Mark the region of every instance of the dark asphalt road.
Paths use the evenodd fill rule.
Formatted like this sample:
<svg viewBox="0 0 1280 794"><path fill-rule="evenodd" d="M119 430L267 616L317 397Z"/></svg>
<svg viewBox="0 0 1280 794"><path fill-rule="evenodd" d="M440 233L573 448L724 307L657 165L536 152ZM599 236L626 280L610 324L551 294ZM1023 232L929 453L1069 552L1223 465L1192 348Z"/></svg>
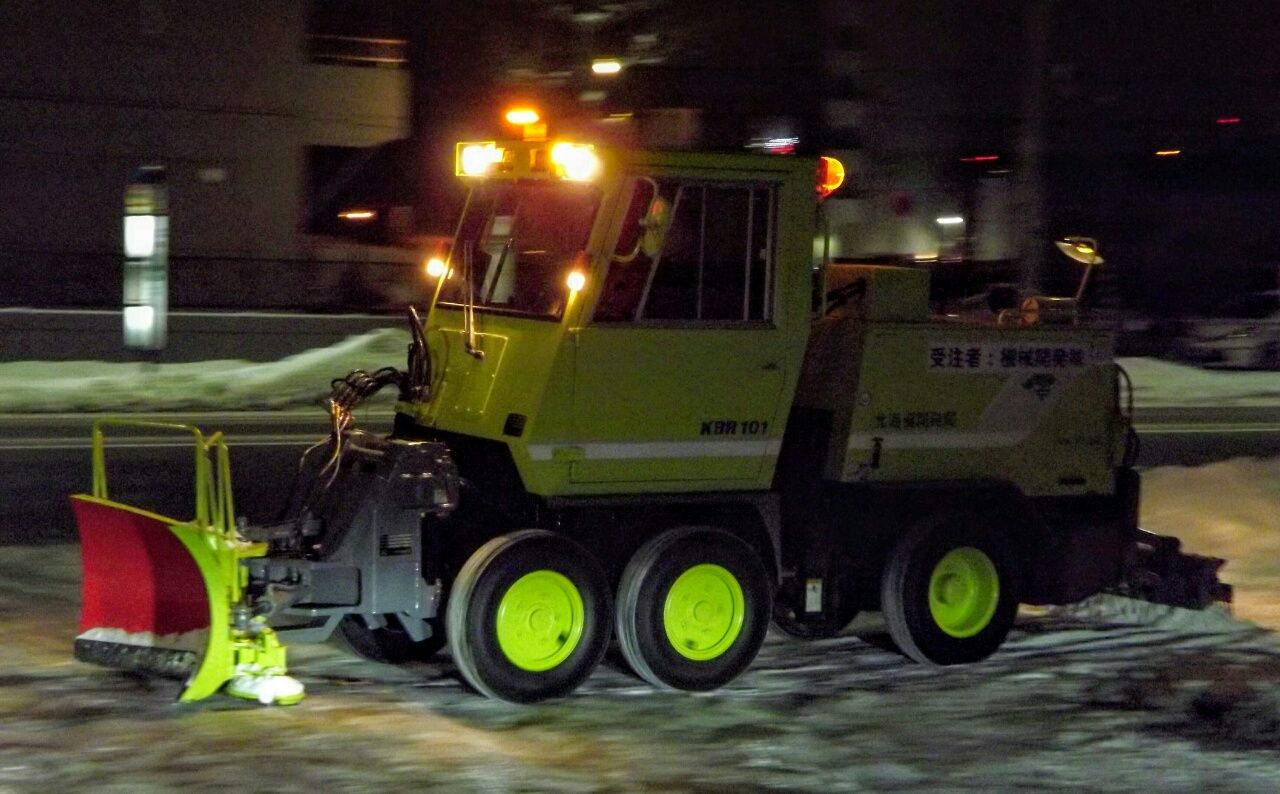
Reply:
<svg viewBox="0 0 1280 794"><path fill-rule="evenodd" d="M75 530L66 496L91 488L89 443L92 415L0 415L0 542L36 542L73 539ZM249 413L164 414L148 417L160 421L195 423L206 430L223 429L231 448L238 510L252 521L272 520L286 499L301 451L326 435L328 418L316 408L293 412ZM1138 415L1142 466L1194 465L1243 456L1280 456L1280 411L1273 409L1179 409L1146 410ZM107 457L111 497L174 516L190 515L193 472L191 444L180 436L160 436L150 433L130 439L128 446L109 446ZM391 414L365 412L358 417L360 426L372 430L388 429Z"/></svg>
<svg viewBox="0 0 1280 794"><path fill-rule="evenodd" d="M67 495L91 490L90 436L94 415L0 415L0 543L74 539L74 526ZM273 520L287 498L301 452L328 434L328 417L318 409L283 412L238 412L191 414L156 414L145 417L154 421L195 424L205 431L223 430L231 452L237 511L253 521ZM194 447L189 437L147 431L141 435L108 429L106 464L111 498L176 517L191 515L193 509ZM389 430L391 413L359 412L358 425L369 430Z"/></svg>
<svg viewBox="0 0 1280 794"><path fill-rule="evenodd" d="M1141 446L1138 464L1143 467L1179 465L1198 465L1239 457L1280 457L1280 409L1271 407L1241 408L1237 407L1208 409L1187 407L1138 410L1136 420Z"/></svg>

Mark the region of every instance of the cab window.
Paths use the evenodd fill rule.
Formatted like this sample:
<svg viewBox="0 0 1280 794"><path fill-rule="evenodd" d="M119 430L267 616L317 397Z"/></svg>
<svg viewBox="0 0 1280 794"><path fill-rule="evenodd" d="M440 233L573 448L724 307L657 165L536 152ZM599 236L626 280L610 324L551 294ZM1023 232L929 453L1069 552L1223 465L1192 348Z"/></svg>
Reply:
<svg viewBox="0 0 1280 794"><path fill-rule="evenodd" d="M637 179L594 317L599 322L627 321L733 323L764 322L770 319L775 191L771 186Z"/></svg>
<svg viewBox="0 0 1280 794"><path fill-rule="evenodd" d="M538 181L485 184L474 190L460 224L458 237L450 261L452 271L441 291L440 303L461 305L469 301L479 309L558 318L568 298L564 280L577 254L585 248L599 202L599 191L593 187Z"/></svg>

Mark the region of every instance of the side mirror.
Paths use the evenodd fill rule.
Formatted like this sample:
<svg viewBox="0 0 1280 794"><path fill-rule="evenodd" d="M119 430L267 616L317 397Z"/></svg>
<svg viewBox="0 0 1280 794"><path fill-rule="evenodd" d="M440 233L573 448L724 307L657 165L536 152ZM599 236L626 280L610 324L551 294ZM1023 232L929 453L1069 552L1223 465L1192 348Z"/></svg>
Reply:
<svg viewBox="0 0 1280 794"><path fill-rule="evenodd" d="M671 216L671 203L658 194L650 203L647 213L641 222L641 226L644 230L640 242L641 251L651 259L657 257L663 246L667 232L670 226Z"/></svg>
<svg viewBox="0 0 1280 794"><path fill-rule="evenodd" d="M631 262L642 252L651 259L660 251L670 218L670 207L668 202L660 196L658 184L650 177L638 177L637 190L631 204L626 221L614 253L614 261L625 263ZM641 199L643 188L648 190L648 199ZM635 211L642 206L643 212Z"/></svg>

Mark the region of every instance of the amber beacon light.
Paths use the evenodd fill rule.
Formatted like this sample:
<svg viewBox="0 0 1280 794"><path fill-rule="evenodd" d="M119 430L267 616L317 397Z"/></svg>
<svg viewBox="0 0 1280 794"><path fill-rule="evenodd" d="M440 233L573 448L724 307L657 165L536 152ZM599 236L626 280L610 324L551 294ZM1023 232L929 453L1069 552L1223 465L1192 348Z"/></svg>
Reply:
<svg viewBox="0 0 1280 794"><path fill-rule="evenodd" d="M509 110L505 113L505 118L508 123L518 126L523 126L538 123L541 119L540 115L535 109L527 107L517 107Z"/></svg>
<svg viewBox="0 0 1280 794"><path fill-rule="evenodd" d="M825 198L839 188L845 182L845 169L842 163L834 157L822 156L819 160L819 164L817 172L817 192L821 198Z"/></svg>

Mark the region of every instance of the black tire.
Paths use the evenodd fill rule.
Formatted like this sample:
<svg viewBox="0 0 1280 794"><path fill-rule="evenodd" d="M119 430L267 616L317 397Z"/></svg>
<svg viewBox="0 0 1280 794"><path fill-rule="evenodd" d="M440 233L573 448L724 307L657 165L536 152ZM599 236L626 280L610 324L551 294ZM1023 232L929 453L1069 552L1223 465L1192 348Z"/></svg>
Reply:
<svg viewBox="0 0 1280 794"><path fill-rule="evenodd" d="M433 634L428 638L419 642L412 639L393 615L387 617L387 626L383 628L370 628L360 615L346 615L339 623L334 635L335 642L341 647L365 659L382 663L395 664L416 661L428 661L445 646L445 633L441 621L431 621Z"/></svg>
<svg viewBox="0 0 1280 794"><path fill-rule="evenodd" d="M943 665L970 663L987 658L1003 643L1013 623L1019 602L1019 571L1006 534L981 527L974 516L934 517L925 520L902 538L890 554L881 583L882 611L892 640L905 655L921 663ZM938 564L954 552L949 562L972 560L984 565L971 551L977 551L992 566L988 572L998 585L994 598L982 595L983 589L961 587L953 600L973 605L969 611L959 610L960 618L950 621L951 631L945 630L931 608L930 584L940 593L949 581L963 577L948 577ZM994 600L994 605L984 608L980 605Z"/></svg>
<svg viewBox="0 0 1280 794"><path fill-rule="evenodd" d="M471 687L489 697L522 704L569 694L589 676L603 657L610 639L611 602L607 580L597 559L568 538L543 530L523 530L494 538L476 551L463 566L452 585L447 607L446 630L454 661ZM563 642L560 648L566 655L563 659L551 655L553 665L541 670L520 666L505 649L499 636L499 610L517 582L527 582L530 574L565 577L581 598L581 616L575 623L581 630L576 641L566 641L563 634L542 638L549 643ZM535 604L529 620L542 613L537 610L553 608L545 604Z"/></svg>
<svg viewBox="0 0 1280 794"><path fill-rule="evenodd" d="M772 589L766 570L756 552L746 543L725 531L704 527L684 527L668 531L650 540L636 552L626 567L618 589L615 626L622 654L637 675L658 687L700 691L716 689L737 677L755 659L767 631L771 613ZM739 626L735 634L727 629L721 636L726 644L713 658L693 659L687 653L705 653L704 649L679 650L667 629L664 617L676 581L698 565L716 565L735 580L742 593L741 623L730 617L730 623ZM710 637L719 631L712 621ZM691 610L704 604L690 604Z"/></svg>

